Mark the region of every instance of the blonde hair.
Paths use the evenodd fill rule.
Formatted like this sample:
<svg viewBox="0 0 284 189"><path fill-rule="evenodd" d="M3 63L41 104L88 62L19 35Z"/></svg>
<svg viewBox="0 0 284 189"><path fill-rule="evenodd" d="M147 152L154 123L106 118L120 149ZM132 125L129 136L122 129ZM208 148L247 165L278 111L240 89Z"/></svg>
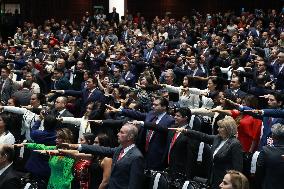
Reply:
<svg viewBox="0 0 284 189"><path fill-rule="evenodd" d="M229 170L228 172L227 170L227 174L229 174L233 189L249 189L249 184L248 180L245 175L238 171L233 170Z"/></svg>
<svg viewBox="0 0 284 189"><path fill-rule="evenodd" d="M237 124L235 120L230 116L227 116L221 120L218 121L217 124L219 127L223 127L225 129L227 136L227 137L231 138L229 137L235 137L237 133Z"/></svg>
<svg viewBox="0 0 284 189"><path fill-rule="evenodd" d="M64 143L72 143L74 141L73 134L68 128L61 128L57 130L56 129L57 137L61 139L62 139Z"/></svg>

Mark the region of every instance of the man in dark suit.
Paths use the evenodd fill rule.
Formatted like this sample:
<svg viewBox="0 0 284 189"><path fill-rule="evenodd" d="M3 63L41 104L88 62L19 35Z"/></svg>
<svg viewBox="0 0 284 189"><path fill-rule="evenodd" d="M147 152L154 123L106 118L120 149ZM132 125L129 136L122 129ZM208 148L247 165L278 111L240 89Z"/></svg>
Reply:
<svg viewBox="0 0 284 189"><path fill-rule="evenodd" d="M154 42L150 41L149 41L146 46L148 48L144 49L143 53L143 57L145 61L145 62L149 63L153 63L152 62L153 57L157 54L156 50L154 48Z"/></svg>
<svg viewBox="0 0 284 189"><path fill-rule="evenodd" d="M74 115L66 109L67 102L67 98L63 96L59 96L55 101L55 105L54 109L52 109L50 114L57 118L66 117L74 117ZM73 134L76 139L79 137L79 127L78 129L75 125L71 124L62 123L58 121L56 125L56 128L66 128L70 129L70 130Z"/></svg>
<svg viewBox="0 0 284 189"><path fill-rule="evenodd" d="M97 88L97 82L98 82L96 78L89 78L86 82L87 87L81 90L82 91L68 90L56 90L53 92L60 93L66 95L74 96L78 96L82 98L81 114L82 116L85 112L88 103L89 104L91 102L101 102L102 104L105 103L105 98L104 93Z"/></svg>
<svg viewBox="0 0 284 189"><path fill-rule="evenodd" d="M233 77L231 80L230 85L230 89L225 90L225 94L229 96L234 96L237 100L238 103L240 103L240 100L247 95L246 94L246 93L240 89L241 83L241 78L237 76L238 77Z"/></svg>
<svg viewBox="0 0 284 189"><path fill-rule="evenodd" d="M19 100L20 105L23 106L28 106L30 104L30 100L32 95L31 89L32 81L28 80L30 81L24 81L23 84L23 88L20 90L14 93L12 96Z"/></svg>
<svg viewBox="0 0 284 189"><path fill-rule="evenodd" d="M272 126L272 130L273 146L265 146L258 156L256 172L257 183L261 184L263 189L282 189L284 184L284 179L283 181L284 174L283 170L284 168L283 159L282 155L284 155L284 125L279 123Z"/></svg>
<svg viewBox="0 0 284 189"><path fill-rule="evenodd" d="M71 84L67 78L65 77L64 76L64 70L59 68L55 68L53 74L53 78L54 76L55 81L51 83L51 90L53 91L62 90L66 90L71 89ZM59 96L58 94L54 94L49 97L49 101L53 101L55 99Z"/></svg>
<svg viewBox="0 0 284 189"><path fill-rule="evenodd" d="M146 163L146 168L156 170L161 170L165 167L166 163L168 148L166 148L167 144L167 133L162 133L151 131L150 132L146 129L142 128L139 131L139 135L137 143L141 151L144 152ZM124 109L120 112L125 116L127 116L140 121L156 123L157 127L162 127L167 128L175 123L173 117L168 114L167 115L168 103L167 99L159 97L155 99L153 103L153 111L146 113L139 112L134 110Z"/></svg>
<svg viewBox="0 0 284 189"><path fill-rule="evenodd" d="M0 88L1 92L0 93L1 97L1 101L2 105L8 104L7 103L8 99L10 98L15 91L15 87L12 80L9 78L10 72L10 70L8 68L4 67L1 69L1 73Z"/></svg>
<svg viewBox="0 0 284 189"><path fill-rule="evenodd" d="M1 145L0 148L0 189L16 189L20 188L20 184L21 182L19 174L13 170L13 165L12 167L13 162L14 150L12 146L5 145Z"/></svg>
<svg viewBox="0 0 284 189"><path fill-rule="evenodd" d="M71 85L69 81L65 76L64 78L64 70L60 68L55 68L53 73L55 81L53 83L51 87L52 90L66 90L71 89Z"/></svg>
<svg viewBox="0 0 284 189"><path fill-rule="evenodd" d="M123 70L122 77L125 81L127 85L131 87L135 87L136 77L133 73L132 71L131 73L131 64L128 62L124 62L123 65Z"/></svg>
<svg viewBox="0 0 284 189"><path fill-rule="evenodd" d="M61 30L56 33L56 35L59 41L64 43L64 44L68 43L71 37L70 34L69 34L67 29L66 26L62 25L64 26L61 26Z"/></svg>
<svg viewBox="0 0 284 189"><path fill-rule="evenodd" d="M279 52L277 56L278 58L278 59L277 63L273 65L274 70L273 71L274 77L276 81L275 80L276 89L278 90L282 90L283 92L284 88L284 52Z"/></svg>
<svg viewBox="0 0 284 189"><path fill-rule="evenodd" d="M158 132L164 132L168 133L168 138L167 147L168 151L167 158L169 173L174 179L177 176L184 175L187 179L191 179L199 173L198 177L199 176L207 177L209 175L211 155L211 151L209 150L209 146L203 143L202 151L199 152L199 148L200 142L194 139L188 139L188 137L181 133L177 133L173 132L167 128L161 127L157 127L156 124L149 122L145 122L142 126L143 128L157 131ZM175 114L175 123L170 127L175 127L188 129L199 129L194 127L195 125L191 128L189 122L191 118L191 114L189 109L184 108L180 108ZM202 166L205 170L198 170L197 168ZM139 121L135 121L132 123L139 124ZM198 161L201 164L197 164L197 159Z"/></svg>
<svg viewBox="0 0 284 189"><path fill-rule="evenodd" d="M119 15L116 11L116 9L117 8L113 7L113 12L109 13L108 20L112 23L116 23L118 26L119 22Z"/></svg>
<svg viewBox="0 0 284 189"><path fill-rule="evenodd" d="M112 157L113 161L112 162L112 170L109 181L108 185L108 189L140 189L144 188L143 186L144 170L144 166L143 155L135 145L135 141L138 134L138 130L136 126L132 124L128 123L123 125L118 134L118 141L120 144L120 146L115 148L106 147L95 145L87 145L69 144L68 146L72 148L77 149L81 152ZM64 153L64 149L62 152Z"/></svg>

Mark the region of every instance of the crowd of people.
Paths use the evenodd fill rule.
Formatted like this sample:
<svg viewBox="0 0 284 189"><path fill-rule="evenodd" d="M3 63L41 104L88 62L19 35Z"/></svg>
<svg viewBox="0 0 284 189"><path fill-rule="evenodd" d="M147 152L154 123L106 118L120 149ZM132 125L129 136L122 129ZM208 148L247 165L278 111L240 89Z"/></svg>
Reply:
<svg viewBox="0 0 284 189"><path fill-rule="evenodd" d="M284 75L284 13L273 9L267 11L259 10L237 13L230 11L204 15L195 10L188 16L177 19L168 14L148 21L139 13L132 15L128 13L120 18L114 7L112 12L106 15L102 11L91 14L87 11L79 22L50 18L41 25L37 26L27 21L17 28L15 35L0 43L0 66L1 70L0 91L1 110L0 119L0 189L4 188L17 189L22 185L43 189L106 189L188 188L257 189L279 189L283 188L284 136L284 113L283 109Z"/></svg>

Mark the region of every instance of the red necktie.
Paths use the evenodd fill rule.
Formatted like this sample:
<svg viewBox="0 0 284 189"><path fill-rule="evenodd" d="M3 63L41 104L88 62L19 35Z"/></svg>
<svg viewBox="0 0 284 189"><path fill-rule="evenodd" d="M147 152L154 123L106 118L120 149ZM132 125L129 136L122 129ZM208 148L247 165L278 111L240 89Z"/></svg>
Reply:
<svg viewBox="0 0 284 189"><path fill-rule="evenodd" d="M148 150L150 141L154 133L154 131L152 130L148 130L146 136L145 151L146 153ZM158 117L156 115L152 120L151 122L156 123Z"/></svg>
<svg viewBox="0 0 284 189"><path fill-rule="evenodd" d="M121 160L123 156L124 152L124 150L122 149L118 157L117 161Z"/></svg>
<svg viewBox="0 0 284 189"><path fill-rule="evenodd" d="M168 165L170 161L170 153L173 146L177 138L179 133L177 132L176 131L171 141L168 154Z"/></svg>

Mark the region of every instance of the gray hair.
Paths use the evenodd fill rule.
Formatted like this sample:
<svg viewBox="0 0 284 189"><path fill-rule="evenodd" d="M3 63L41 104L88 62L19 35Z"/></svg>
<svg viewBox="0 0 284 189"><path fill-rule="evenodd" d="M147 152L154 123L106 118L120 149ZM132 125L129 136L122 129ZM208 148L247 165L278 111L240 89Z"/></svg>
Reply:
<svg viewBox="0 0 284 189"><path fill-rule="evenodd" d="M130 123L125 123L127 124L123 125L128 127L128 136L134 141L136 141L136 139L138 135L138 129L135 125Z"/></svg>
<svg viewBox="0 0 284 189"><path fill-rule="evenodd" d="M235 137L237 134L237 124L235 120L230 116L227 116L221 120L218 121L217 124L219 127L223 127L225 129L227 136L227 137L231 138L229 137Z"/></svg>
<svg viewBox="0 0 284 189"><path fill-rule="evenodd" d="M272 125L272 128L271 129L273 138L278 139L282 139L283 141L284 137L284 125L279 123Z"/></svg>

